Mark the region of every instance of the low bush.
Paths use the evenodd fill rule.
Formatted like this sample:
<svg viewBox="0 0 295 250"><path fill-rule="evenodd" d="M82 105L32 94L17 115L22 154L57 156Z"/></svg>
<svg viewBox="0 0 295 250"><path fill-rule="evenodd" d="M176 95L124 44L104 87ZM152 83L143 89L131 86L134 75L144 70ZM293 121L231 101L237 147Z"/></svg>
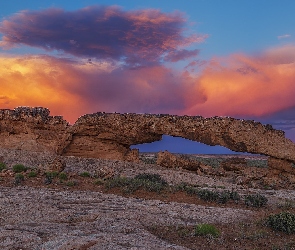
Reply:
<svg viewBox="0 0 295 250"><path fill-rule="evenodd" d="M29 169L22 164L17 164L13 166L13 172L18 173L24 172L28 170Z"/></svg>
<svg viewBox="0 0 295 250"><path fill-rule="evenodd" d="M179 184L175 187L176 191L181 191L185 192L189 195L197 195L198 193L198 189L184 182L183 182Z"/></svg>
<svg viewBox="0 0 295 250"><path fill-rule="evenodd" d="M53 179L59 175L59 173L57 172L46 172L46 174L45 174L47 178Z"/></svg>
<svg viewBox="0 0 295 250"><path fill-rule="evenodd" d="M157 183L165 185L167 185L167 182L158 174L142 173L143 174L139 174L134 177L134 179L145 180L153 183Z"/></svg>
<svg viewBox="0 0 295 250"><path fill-rule="evenodd" d="M289 212L281 212L281 213L268 216L268 217L266 220L266 225L271 228L275 231L281 231L286 233L289 234L295 233L295 214L293 214Z"/></svg>
<svg viewBox="0 0 295 250"><path fill-rule="evenodd" d="M68 181L66 184L67 186L72 187L77 185L77 182L73 181Z"/></svg>
<svg viewBox="0 0 295 250"><path fill-rule="evenodd" d="M141 188L142 188L147 191L156 192L160 192L167 187L168 187L168 183L159 175L155 174L151 174L143 173L145 174L140 174L135 176L134 178L122 177L117 177L110 179L105 183L105 188L109 189L117 187L121 188L123 192L130 193L132 193Z"/></svg>
<svg viewBox="0 0 295 250"><path fill-rule="evenodd" d="M66 173L65 172L61 172L61 174L60 172L58 176L60 180L67 180L68 178Z"/></svg>
<svg viewBox="0 0 295 250"><path fill-rule="evenodd" d="M28 173L28 177L30 178L37 177L37 172L36 171L32 171Z"/></svg>
<svg viewBox="0 0 295 250"><path fill-rule="evenodd" d="M84 172L79 174L81 175L79 176L84 177L91 177L90 173L88 172Z"/></svg>
<svg viewBox="0 0 295 250"><path fill-rule="evenodd" d="M205 201L221 203L224 204L231 200L235 201L237 203L240 199L240 198L239 194L235 191L231 191L225 190L221 192L208 190L209 189L201 189L197 191L197 196L201 199Z"/></svg>
<svg viewBox="0 0 295 250"><path fill-rule="evenodd" d="M245 203L247 206L258 207L256 208L261 207L262 207L266 205L268 201L268 200L264 195L258 194L254 194L256 195L249 195L245 196Z"/></svg>
<svg viewBox="0 0 295 250"><path fill-rule="evenodd" d="M194 230L194 234L198 236L205 236L210 235L214 237L218 237L220 235L220 231L213 225L209 224L200 224L196 226Z"/></svg>
<svg viewBox="0 0 295 250"><path fill-rule="evenodd" d="M0 171L1 171L5 169L6 169L6 164L2 162L0 162Z"/></svg>
<svg viewBox="0 0 295 250"><path fill-rule="evenodd" d="M208 202L216 201L218 200L219 194L218 192L209 190L207 189L200 189L199 191L198 189L197 195L199 198L205 201L210 201Z"/></svg>
<svg viewBox="0 0 295 250"><path fill-rule="evenodd" d="M20 173L17 173L15 176L14 184L15 183L17 185L21 184L24 180L24 175Z"/></svg>

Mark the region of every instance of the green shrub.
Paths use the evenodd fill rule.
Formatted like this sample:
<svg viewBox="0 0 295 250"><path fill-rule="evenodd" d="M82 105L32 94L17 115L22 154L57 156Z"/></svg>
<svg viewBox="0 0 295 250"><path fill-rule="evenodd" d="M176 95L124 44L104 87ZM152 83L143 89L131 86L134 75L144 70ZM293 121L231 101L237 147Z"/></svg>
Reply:
<svg viewBox="0 0 295 250"><path fill-rule="evenodd" d="M84 172L79 175L82 177L91 177L90 173L88 172Z"/></svg>
<svg viewBox="0 0 295 250"><path fill-rule="evenodd" d="M25 172L28 168L21 164L17 164L13 166L13 172L18 173Z"/></svg>
<svg viewBox="0 0 295 250"><path fill-rule="evenodd" d="M72 187L77 185L77 182L73 181L68 181L66 184L67 186Z"/></svg>
<svg viewBox="0 0 295 250"><path fill-rule="evenodd" d="M199 198L205 201L217 201L219 196L219 193L218 192L205 189L202 189L198 190L197 194Z"/></svg>
<svg viewBox="0 0 295 250"><path fill-rule="evenodd" d="M31 178L36 177L37 176L37 172L36 171L32 171L28 173L28 177Z"/></svg>
<svg viewBox="0 0 295 250"><path fill-rule="evenodd" d="M252 167L266 168L268 167L267 160L257 159L248 159L247 162L247 166Z"/></svg>
<svg viewBox="0 0 295 250"><path fill-rule="evenodd" d="M268 201L268 200L264 195L258 194L254 194L256 195L247 195L245 198L245 203L247 206L258 207L262 207L266 205Z"/></svg>
<svg viewBox="0 0 295 250"><path fill-rule="evenodd" d="M205 236L210 235L214 237L218 237L220 234L219 230L213 225L209 224L200 224L196 226L194 230L194 234L200 236Z"/></svg>
<svg viewBox="0 0 295 250"><path fill-rule="evenodd" d="M141 188L145 189L147 191L156 192L160 192L168 186L168 183L164 180L162 179L160 175L154 174L139 174L133 178L121 177L117 177L110 179L105 183L105 188L109 189L117 187L121 188L122 191L128 193L132 193Z"/></svg>
<svg viewBox="0 0 295 250"><path fill-rule="evenodd" d="M66 173L65 172L61 172L61 174L60 172L58 176L60 180L67 180L67 178L68 178Z"/></svg>
<svg viewBox="0 0 295 250"><path fill-rule="evenodd" d="M175 187L177 191L183 191L187 193L189 195L197 195L198 193L198 189L194 187L193 186L188 184L184 182L183 182L179 184Z"/></svg>
<svg viewBox="0 0 295 250"><path fill-rule="evenodd" d="M21 184L24 180L24 175L20 173L17 173L15 176L15 181L13 182L17 185Z"/></svg>
<svg viewBox="0 0 295 250"><path fill-rule="evenodd" d="M240 196L237 192L232 190L230 193L230 199L236 202L236 203L240 200Z"/></svg>
<svg viewBox="0 0 295 250"><path fill-rule="evenodd" d="M197 195L200 199L211 202L216 202L224 204L231 200L231 199L236 201L239 200L239 195L235 192L232 191L232 192L226 190L221 192L208 190L206 189L201 189L197 191Z"/></svg>
<svg viewBox="0 0 295 250"><path fill-rule="evenodd" d="M0 171L1 171L5 169L6 169L6 164L2 162L0 162Z"/></svg>
<svg viewBox="0 0 295 250"><path fill-rule="evenodd" d="M57 172L46 172L46 177L50 179L53 179L59 175L59 173Z"/></svg>
<svg viewBox="0 0 295 250"><path fill-rule="evenodd" d="M134 177L134 179L136 179L148 181L154 183L158 183L163 185L167 185L167 182L158 174L142 173L143 174L139 174Z"/></svg>
<svg viewBox="0 0 295 250"><path fill-rule="evenodd" d="M108 180L105 182L105 186L107 189L111 189L117 187L122 187L126 186L130 182L130 178L118 176L113 178L112 178Z"/></svg>
<svg viewBox="0 0 295 250"><path fill-rule="evenodd" d="M273 215L270 215L266 220L266 225L270 227L274 230L277 231L281 231L286 233L289 234L295 233L295 214L294 214L287 212L281 212L281 213Z"/></svg>

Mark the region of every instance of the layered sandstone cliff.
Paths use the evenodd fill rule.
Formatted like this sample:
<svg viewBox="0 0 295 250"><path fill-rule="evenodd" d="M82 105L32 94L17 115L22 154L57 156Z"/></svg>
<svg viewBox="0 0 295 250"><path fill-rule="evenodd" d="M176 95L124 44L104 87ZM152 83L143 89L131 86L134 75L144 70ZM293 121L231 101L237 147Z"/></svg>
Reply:
<svg viewBox="0 0 295 250"><path fill-rule="evenodd" d="M248 120L242 120L226 117L218 117L206 118L199 116L181 116L169 115L135 114L102 113L88 114L80 117L72 127L61 117L55 117L49 116L49 110L44 108L33 108L22 107L12 110L0 110L0 136L2 148L11 148L38 152L44 151L60 155L123 160L136 160L136 151L129 150L131 145L151 142L161 140L163 134L180 137L210 145L221 145L238 152L246 152L266 155L276 159L284 160L287 165L295 162L295 144L290 140L286 138L283 131L273 129L271 126Z"/></svg>

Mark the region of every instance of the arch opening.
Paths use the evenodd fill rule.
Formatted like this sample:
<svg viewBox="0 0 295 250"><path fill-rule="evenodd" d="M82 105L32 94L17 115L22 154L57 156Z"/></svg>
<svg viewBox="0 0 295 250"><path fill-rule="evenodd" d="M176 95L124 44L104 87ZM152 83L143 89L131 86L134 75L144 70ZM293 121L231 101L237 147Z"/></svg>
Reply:
<svg viewBox="0 0 295 250"><path fill-rule="evenodd" d="M139 149L139 153L155 153L160 151L164 151L166 150L172 153L189 154L211 154L224 155L231 154L235 155L240 154L253 155L249 153L237 152L233 151L225 147L217 145L215 146L206 145L206 144L195 141L193 141L180 137L175 137L167 135L163 135L161 141L157 141L150 143L139 144L133 145L129 148L134 149L134 148Z"/></svg>

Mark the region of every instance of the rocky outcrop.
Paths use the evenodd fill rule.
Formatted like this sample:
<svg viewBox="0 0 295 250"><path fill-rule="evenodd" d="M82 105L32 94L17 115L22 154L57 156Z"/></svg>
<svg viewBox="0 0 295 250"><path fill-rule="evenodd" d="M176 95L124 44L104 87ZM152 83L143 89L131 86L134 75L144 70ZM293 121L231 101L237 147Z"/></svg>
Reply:
<svg viewBox="0 0 295 250"><path fill-rule="evenodd" d="M36 108L20 107L13 110L0 110L0 134L1 148L16 149L27 151L40 152L48 152L56 154L60 146L60 140L66 132L66 131L69 126L68 122L64 120L61 116L54 116L56 117L49 116L50 112L47 108Z"/></svg>
<svg viewBox="0 0 295 250"><path fill-rule="evenodd" d="M246 152L266 155L278 160L284 165L295 162L295 144L284 136L283 131L273 129L271 125L262 125L261 123L248 120L240 120L228 117L218 117L206 118L199 116L186 116L138 114L98 113L85 115L79 118L74 125L70 126L62 117L55 117L49 116L49 110L44 108L30 108L22 107L11 110L0 110L0 138L2 142L0 147L40 152L50 152L59 155L136 161L138 159L136 151L131 151L130 146L135 144L148 143L160 140L164 134L177 137L181 137L209 145L220 145L238 152Z"/></svg>
<svg viewBox="0 0 295 250"><path fill-rule="evenodd" d="M176 155L171 153L166 150L166 151L162 152L162 151L157 154L157 165L168 168L178 168L196 172L199 175L208 174L212 174L216 171L210 166L203 164L199 161L190 158L185 155Z"/></svg>
<svg viewBox="0 0 295 250"><path fill-rule="evenodd" d="M295 162L295 144L290 140L285 137L283 131L273 129L271 125L262 125L261 123L248 120L242 120L226 117L220 117L204 118L200 116L185 116L163 115L141 114L94 113L96 114L85 115L79 118L75 124L67 130L67 134L63 140L64 144L60 147L60 154L81 156L82 154L102 156L107 155L119 159L124 159L129 152L130 145L153 142L161 139L163 134L180 137L210 145L220 145L238 152L246 152L270 156L278 159L282 159ZM93 149L97 147L97 152Z"/></svg>

